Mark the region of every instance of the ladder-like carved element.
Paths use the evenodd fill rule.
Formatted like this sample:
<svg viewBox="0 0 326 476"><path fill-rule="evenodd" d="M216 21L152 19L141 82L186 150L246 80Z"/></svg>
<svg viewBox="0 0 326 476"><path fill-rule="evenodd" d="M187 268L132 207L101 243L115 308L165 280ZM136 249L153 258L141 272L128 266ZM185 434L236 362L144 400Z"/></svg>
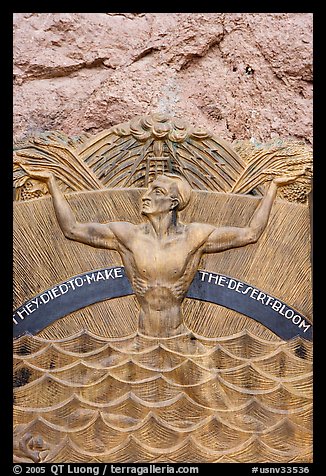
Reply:
<svg viewBox="0 0 326 476"><path fill-rule="evenodd" d="M242 142L236 142L232 148L224 141L203 130L194 128L179 120L162 115L153 115L136 117L128 123L121 124L92 137L87 134L70 138L61 132L47 132L15 145L14 152L14 184L16 200L21 200L38 197L46 193L44 185L28 177L23 168L24 164L32 166L45 167L55 175L61 185L62 191L94 190L103 188L146 187L151 180L164 171L183 175L195 190L262 194L266 179L265 169L270 169L271 174L292 174L305 168L307 173L295 183L284 188L281 196L290 200L304 202L310 190L312 171L312 154L308 147L301 143L290 141L275 141L265 145Z"/></svg>
<svg viewBox="0 0 326 476"><path fill-rule="evenodd" d="M185 314L193 330L191 334L162 339L140 335L134 328L136 301L131 297L99 303L67 317L35 336L27 335L14 340L14 462L162 462L166 463L197 462L308 462L312 460L312 343L300 338L285 342L256 322L249 322L243 315L199 301L185 302ZM213 270L233 265L233 275L249 273L257 284L261 278L268 289L281 282L286 294L295 284L288 280L287 268L301 278L291 298L300 302L310 300L308 250L307 207L288 202L306 203L311 188L312 168L312 153L305 144L292 141L272 141L266 144L238 141L229 145L205 131L193 127L180 120L156 114L138 117L93 136L86 134L70 138L61 132L47 132L16 144L14 150L14 181L15 199L27 203L16 203L17 218L22 229L16 231L16 266L21 268L16 274L16 299L21 300L44 289L44 280L50 285L63 279L67 270L73 276L76 266L100 268L102 255L90 247L81 254L77 243L70 243L68 248L61 235L53 233L52 223L47 228L46 218L35 226L35 237L30 236L29 212L38 217L51 208L48 200L27 200L48 194L42 182L29 178L23 167L36 166L53 172L62 191L98 191L93 194L72 194L69 199L88 204L90 216L94 215L107 194L115 195L115 208L125 220L141 190L102 190L146 187L155 177L165 172L180 174L187 179L194 191L219 192L225 221L232 207L242 219L253 197L237 197L232 194L264 194L266 181L271 177L305 171L296 182L280 189L276 231L269 242L269 254L253 247L233 260L212 258ZM277 272L269 256L286 257L286 248L281 248L284 231L280 223L290 212L292 218L289 242L299 245L292 262ZM211 221L216 195L198 208L204 221ZM117 259L110 254L104 256L107 261ZM38 280L38 271L42 276L42 285ZM36 250L43 243L42 253Z"/></svg>

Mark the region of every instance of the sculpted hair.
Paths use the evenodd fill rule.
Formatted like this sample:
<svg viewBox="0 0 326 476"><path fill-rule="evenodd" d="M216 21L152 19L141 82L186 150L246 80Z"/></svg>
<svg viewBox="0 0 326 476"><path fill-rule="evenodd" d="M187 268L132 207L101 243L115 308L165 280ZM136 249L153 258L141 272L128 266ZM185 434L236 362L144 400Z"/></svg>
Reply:
<svg viewBox="0 0 326 476"><path fill-rule="evenodd" d="M186 179L178 175L170 173L166 173L161 176L164 177L168 177L174 183L176 190L176 198L178 199L179 203L177 210L179 211L185 208L188 204L190 200L191 194L191 190L192 190L189 184Z"/></svg>

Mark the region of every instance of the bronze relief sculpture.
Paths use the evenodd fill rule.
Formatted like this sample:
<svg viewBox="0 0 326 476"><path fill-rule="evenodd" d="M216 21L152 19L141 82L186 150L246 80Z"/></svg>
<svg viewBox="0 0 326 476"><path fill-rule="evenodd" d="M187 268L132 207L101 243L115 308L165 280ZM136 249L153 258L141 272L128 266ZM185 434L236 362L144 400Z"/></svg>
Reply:
<svg viewBox="0 0 326 476"><path fill-rule="evenodd" d="M140 306L139 329L142 334L158 337L168 337L181 334L187 331L182 319L181 304L195 275L202 255L206 253L215 253L257 242L265 229L276 193L277 187L294 182L297 177L287 177L274 179L247 227L217 227L204 223L192 223L185 225L178 220L178 210L184 209L190 200L191 188L185 179L178 175L168 173L157 176L149 185L142 198L141 214L147 218L147 222L136 225L129 222L93 223L84 223L78 222L58 186L52 173L34 170L24 166L31 178L46 182L52 197L56 215L60 226L66 238L95 247L117 251L120 255L129 279Z"/></svg>
<svg viewBox="0 0 326 476"><path fill-rule="evenodd" d="M15 285L17 308L14 317L16 362L15 419L16 461L123 461L136 462L311 461L311 300L308 197L312 169L310 152L300 143L284 143L255 148L252 144L235 144L236 151L204 131L192 129L179 120L156 115L137 118L94 137L67 138L56 132L17 145L14 154L14 183L16 190L16 256ZM42 271L34 276L27 274L25 242L29 248L33 267ZM100 284L107 288L118 283L114 296L99 295ZM78 293L94 294L90 306L77 299ZM37 441L39 450L25 448L19 441ZM130 283L130 291L118 291L124 279ZM116 262L119 255L120 268L98 269ZM36 220L25 222L28 211ZM300 283L291 281L300 275ZM291 214L291 224L284 219Z"/></svg>

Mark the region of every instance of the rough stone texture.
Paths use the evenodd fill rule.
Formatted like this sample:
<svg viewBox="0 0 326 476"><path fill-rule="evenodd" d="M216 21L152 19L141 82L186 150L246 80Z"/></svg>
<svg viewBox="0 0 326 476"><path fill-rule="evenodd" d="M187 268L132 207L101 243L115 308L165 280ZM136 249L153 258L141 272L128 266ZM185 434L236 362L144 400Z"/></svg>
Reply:
<svg viewBox="0 0 326 476"><path fill-rule="evenodd" d="M14 135L17 140L40 131L57 129L73 135L83 131L95 133L140 114L164 112L187 119L190 123L200 125L228 141L253 138L264 143L275 137L293 137L312 144L312 14L306 13L205 13L16 13L14 17Z"/></svg>

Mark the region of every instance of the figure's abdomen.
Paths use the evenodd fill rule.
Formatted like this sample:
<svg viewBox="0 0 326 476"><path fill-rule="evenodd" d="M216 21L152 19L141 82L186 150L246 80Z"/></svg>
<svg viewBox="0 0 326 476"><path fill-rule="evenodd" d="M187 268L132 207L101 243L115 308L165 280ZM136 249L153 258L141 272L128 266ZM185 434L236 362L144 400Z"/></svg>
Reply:
<svg viewBox="0 0 326 476"><path fill-rule="evenodd" d="M182 299L180 296L176 295L172 286L171 287L160 286L158 285L154 287L149 287L141 297L139 297L139 301L148 308L153 311L158 311L162 312L170 309L175 306L180 306Z"/></svg>
<svg viewBox="0 0 326 476"><path fill-rule="evenodd" d="M162 286L148 288L143 295L139 296L136 295L141 307L139 318L139 331L146 335L161 337L168 337L186 332L186 328L183 324L183 318L181 308L182 298L175 295L172 289Z"/></svg>

